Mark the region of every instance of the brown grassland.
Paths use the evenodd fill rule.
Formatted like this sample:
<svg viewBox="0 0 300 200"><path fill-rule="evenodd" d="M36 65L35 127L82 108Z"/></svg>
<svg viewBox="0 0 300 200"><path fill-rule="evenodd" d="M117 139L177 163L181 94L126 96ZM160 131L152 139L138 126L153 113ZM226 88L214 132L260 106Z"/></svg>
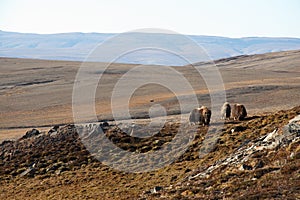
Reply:
<svg viewBox="0 0 300 200"><path fill-rule="evenodd" d="M240 171L234 168L228 168L219 169L208 178L188 181L187 177L202 169L206 168L235 151L247 140L254 140L271 132L276 128L280 129L296 116L300 114L300 51L291 51L221 59L214 62L222 75L228 103L242 103L246 106L249 115L246 120L239 122L228 121L220 132L220 136L213 150L200 160L199 152L208 127L199 127L189 149L178 159L172 164L152 172L138 173L127 173L113 169L95 160L87 151L76 137L66 136L66 141L57 141L54 147L46 143L42 151L34 146L22 146L20 156L9 160L0 159L0 199L158 199L218 199L222 198L237 199L300 199L300 156L299 142L289 146L280 148L273 152L265 151L255 157L253 162L264 162L264 167L253 170ZM41 131L47 131L55 124L62 126L73 123L72 102L72 91L77 71L82 63L78 62L53 61L26 59L0 58L0 141L19 138L32 128L36 128ZM140 151L155 151L154 141L169 142L176 133L177 121L180 111L174 93L163 87L152 84L138 89L130 100L130 113L139 118L145 118L145 113L151 105L151 99L164 106L168 112L174 114L170 126L165 128L162 134L136 144L123 142L119 144L124 149L132 149ZM122 64L112 64L103 75L96 94L95 104L98 120L111 119L111 103L110 99L114 84L127 70L132 69L136 65ZM207 88L201 76L197 74L192 66L173 67L187 78L193 87L201 104L210 106L210 101ZM19 176L36 158L46 163L44 167L39 167L39 171L33 177ZM74 156L74 164L59 174L54 170L45 172L46 167L69 162ZM164 188L163 192L155 193L149 191L157 186ZM87 63L92 67L104 67L105 63ZM232 133L231 129L238 126L243 127L242 131ZM184 95L188 98L193 94L188 90ZM206 67L211 64L200 63L198 67ZM297 155L290 159L290 153ZM46 160L51 156L52 162ZM95 73L91 77L99 75Z"/></svg>

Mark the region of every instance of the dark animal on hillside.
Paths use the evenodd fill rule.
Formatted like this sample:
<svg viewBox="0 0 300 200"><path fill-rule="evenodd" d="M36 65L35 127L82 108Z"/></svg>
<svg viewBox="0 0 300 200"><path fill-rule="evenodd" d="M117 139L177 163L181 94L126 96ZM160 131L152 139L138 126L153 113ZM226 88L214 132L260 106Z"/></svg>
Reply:
<svg viewBox="0 0 300 200"><path fill-rule="evenodd" d="M221 118L227 120L225 119L229 119L231 114L231 107L229 103L227 102L225 102L222 107L221 110Z"/></svg>
<svg viewBox="0 0 300 200"><path fill-rule="evenodd" d="M192 125L193 124L200 122L200 111L199 113L200 108L197 108L193 109L190 113L189 117L189 121Z"/></svg>
<svg viewBox="0 0 300 200"><path fill-rule="evenodd" d="M209 125L211 116L211 110L204 106L200 107L202 108L196 108L191 111L189 118L189 121L192 125L192 123L197 124L197 123L203 125Z"/></svg>
<svg viewBox="0 0 300 200"><path fill-rule="evenodd" d="M247 115L247 112L245 106L241 104L234 104L231 109L231 117L235 120L244 120Z"/></svg>

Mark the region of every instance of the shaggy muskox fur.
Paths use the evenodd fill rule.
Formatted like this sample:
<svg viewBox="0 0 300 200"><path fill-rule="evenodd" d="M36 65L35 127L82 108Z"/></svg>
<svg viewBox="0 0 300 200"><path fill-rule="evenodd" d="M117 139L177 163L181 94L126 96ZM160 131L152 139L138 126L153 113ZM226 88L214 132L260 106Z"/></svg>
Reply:
<svg viewBox="0 0 300 200"><path fill-rule="evenodd" d="M203 106L200 108L196 108L191 111L189 118L189 120L191 124L194 123L194 124L198 123L202 125L209 125L211 116L211 109L210 111L207 107Z"/></svg>
<svg viewBox="0 0 300 200"><path fill-rule="evenodd" d="M224 119L229 119L231 114L231 107L229 103L227 102L225 102L222 107L221 110L221 118Z"/></svg>
<svg viewBox="0 0 300 200"><path fill-rule="evenodd" d="M245 106L241 104L234 104L231 109L232 113L231 111L231 117L235 120L241 120L245 119L246 115L247 117L247 112Z"/></svg>

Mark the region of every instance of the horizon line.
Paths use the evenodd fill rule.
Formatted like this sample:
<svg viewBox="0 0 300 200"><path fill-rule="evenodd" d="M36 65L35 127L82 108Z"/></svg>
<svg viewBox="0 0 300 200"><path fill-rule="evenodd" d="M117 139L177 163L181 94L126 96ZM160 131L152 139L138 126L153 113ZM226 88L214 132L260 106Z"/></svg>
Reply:
<svg viewBox="0 0 300 200"><path fill-rule="evenodd" d="M206 35L198 34L200 35L194 34L187 34L179 33L173 32L175 33L169 32L152 32L134 31L120 32L116 33L110 32L82 32L78 31L68 32L61 32L43 33L27 32L23 32L4 30L0 29L0 32L12 33L27 34L45 35L49 35L68 34L99 34L116 35L126 33L139 33L158 34L175 34L189 36L193 36L212 37L227 38L234 39L253 38L279 38L296 39L300 39L300 37L282 36L250 36L236 37L217 35ZM148 30L146 29L140 29L143 30Z"/></svg>

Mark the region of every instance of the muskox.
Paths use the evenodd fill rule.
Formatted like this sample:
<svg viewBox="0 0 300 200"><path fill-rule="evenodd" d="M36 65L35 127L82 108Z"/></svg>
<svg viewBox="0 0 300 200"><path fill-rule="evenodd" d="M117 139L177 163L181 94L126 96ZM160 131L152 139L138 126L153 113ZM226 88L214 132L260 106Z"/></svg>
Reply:
<svg viewBox="0 0 300 200"><path fill-rule="evenodd" d="M209 125L211 116L211 109L210 111L207 107L203 106L200 108L196 108L192 110L189 117L189 121L192 125L193 122L194 124L198 123L202 125Z"/></svg>
<svg viewBox="0 0 300 200"><path fill-rule="evenodd" d="M229 103L227 102L225 102L222 107L221 110L221 118L224 119L229 119L231 114L231 107Z"/></svg>
<svg viewBox="0 0 300 200"><path fill-rule="evenodd" d="M234 104L231 109L231 116L233 119L234 120L241 120L245 119L246 115L247 117L247 112L245 106L241 104Z"/></svg>

